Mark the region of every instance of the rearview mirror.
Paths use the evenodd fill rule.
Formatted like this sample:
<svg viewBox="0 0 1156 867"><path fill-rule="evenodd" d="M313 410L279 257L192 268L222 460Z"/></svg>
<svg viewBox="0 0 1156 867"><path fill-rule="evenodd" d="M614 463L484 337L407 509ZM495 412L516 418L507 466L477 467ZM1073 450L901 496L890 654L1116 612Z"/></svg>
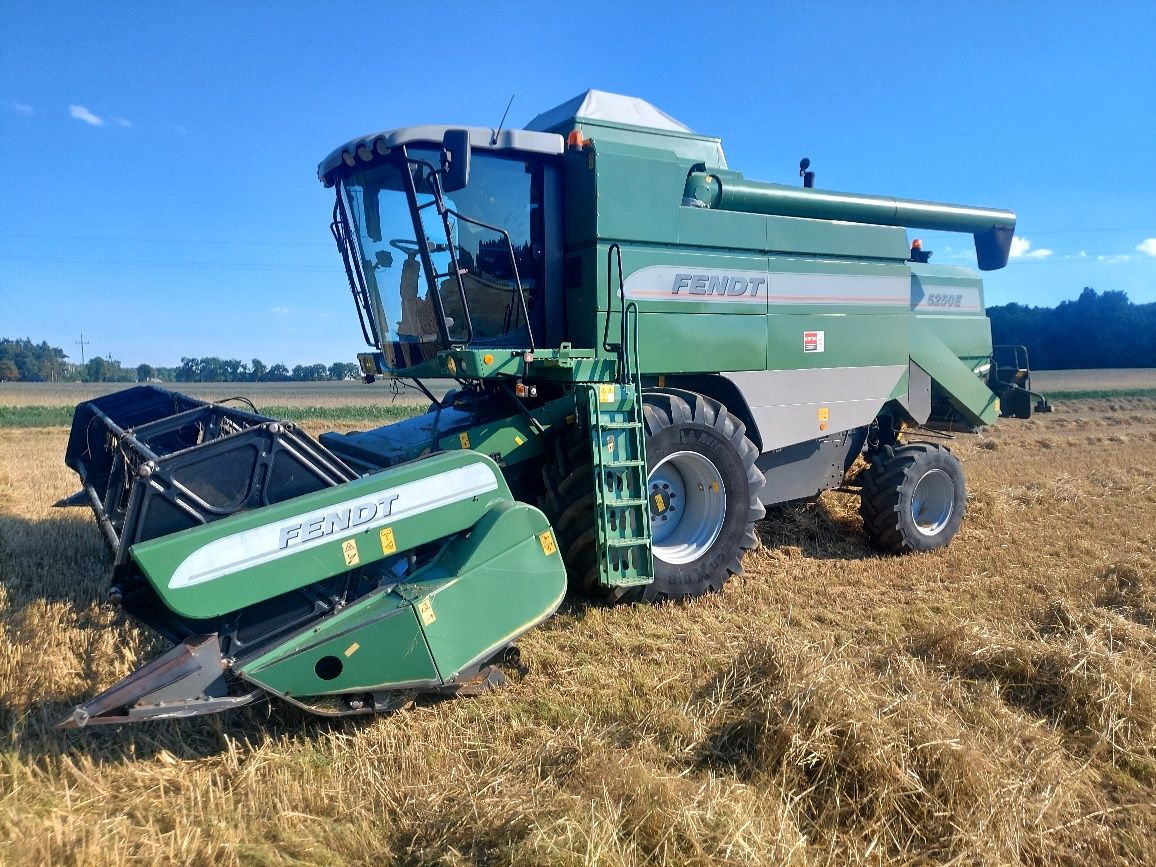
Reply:
<svg viewBox="0 0 1156 867"><path fill-rule="evenodd" d="M366 236L374 242L381 242L382 236L379 196L381 188L379 186L366 184L363 189L364 229Z"/></svg>
<svg viewBox="0 0 1156 867"><path fill-rule="evenodd" d="M452 129L446 131L443 136L442 165L442 187L445 192L453 192L464 188L468 185L470 164L470 148L469 131L465 129Z"/></svg>

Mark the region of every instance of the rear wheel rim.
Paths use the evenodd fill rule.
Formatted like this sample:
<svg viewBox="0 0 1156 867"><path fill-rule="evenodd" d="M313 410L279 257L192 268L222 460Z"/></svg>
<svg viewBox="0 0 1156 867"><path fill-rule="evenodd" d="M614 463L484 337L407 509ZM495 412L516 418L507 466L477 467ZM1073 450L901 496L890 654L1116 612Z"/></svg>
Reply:
<svg viewBox="0 0 1156 867"><path fill-rule="evenodd" d="M913 489L911 503L911 517L917 531L926 536L936 536L949 522L954 510L955 486L949 475L943 469L931 469L920 478Z"/></svg>
<svg viewBox="0 0 1156 867"><path fill-rule="evenodd" d="M648 477L647 488L652 527L653 551L655 557L668 563L682 564L692 562L705 554L717 539L724 525L726 510L726 494L721 473L710 459L698 452L680 451L668 455L658 463Z"/></svg>

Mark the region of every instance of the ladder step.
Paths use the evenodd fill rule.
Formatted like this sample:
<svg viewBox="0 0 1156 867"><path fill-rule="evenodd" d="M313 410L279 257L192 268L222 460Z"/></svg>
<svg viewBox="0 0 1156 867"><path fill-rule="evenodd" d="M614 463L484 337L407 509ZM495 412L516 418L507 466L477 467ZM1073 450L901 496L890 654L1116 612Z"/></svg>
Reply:
<svg viewBox="0 0 1156 867"><path fill-rule="evenodd" d="M588 387L586 397L586 415L590 425L595 462L594 484L596 508L599 584L608 587L644 586L653 580L654 568L651 533L650 501L645 496L645 431L640 385L634 380L627 383L615 383L611 401L602 404L598 399L607 393L604 385L593 384Z"/></svg>
<svg viewBox="0 0 1156 867"><path fill-rule="evenodd" d="M653 582L653 576L647 575L641 575L633 578L619 578L614 582L613 586L619 588L625 588L637 586L645 586Z"/></svg>

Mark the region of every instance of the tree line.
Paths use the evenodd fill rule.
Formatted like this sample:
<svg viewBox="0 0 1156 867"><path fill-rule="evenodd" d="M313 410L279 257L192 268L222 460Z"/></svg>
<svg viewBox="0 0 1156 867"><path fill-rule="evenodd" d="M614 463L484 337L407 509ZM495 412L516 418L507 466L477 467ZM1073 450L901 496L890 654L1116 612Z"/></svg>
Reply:
<svg viewBox="0 0 1156 867"><path fill-rule="evenodd" d="M177 367L155 366L145 363L134 366L125 366L115 359L98 356L79 364L70 362L63 349L51 346L44 340L38 344L27 338L13 339L0 337L0 381L151 382L305 382L353 380L359 378L360 372L357 364L342 362L323 364L297 365L291 368L283 364L268 365L256 358L246 361L213 357L183 357Z"/></svg>
<svg viewBox="0 0 1156 867"><path fill-rule="evenodd" d="M174 382L237 382L340 381L360 378L360 368L354 363L337 362L327 365L319 363L307 365L297 365L292 368L280 363L267 366L260 359L254 358L247 362L236 359L224 359L216 357L182 357L180 367L172 368Z"/></svg>
<svg viewBox="0 0 1156 867"><path fill-rule="evenodd" d="M1053 308L1027 306L1015 303L987 308L994 345L1021 345L1027 347L1032 369L1066 369L1156 367L1156 303L1133 304L1122 290L1098 293L1092 287L1085 287L1077 300L1064 301Z"/></svg>

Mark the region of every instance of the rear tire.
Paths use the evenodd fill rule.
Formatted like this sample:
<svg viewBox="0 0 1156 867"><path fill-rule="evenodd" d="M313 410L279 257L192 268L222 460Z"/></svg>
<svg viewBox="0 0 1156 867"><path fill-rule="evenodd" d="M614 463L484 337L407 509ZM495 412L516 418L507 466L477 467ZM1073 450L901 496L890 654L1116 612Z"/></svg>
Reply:
<svg viewBox="0 0 1156 867"><path fill-rule="evenodd" d="M882 448L872 459L871 466L861 474L862 485L860 511L865 530L874 545L883 551L897 554L938 549L947 545L959 529L965 512L966 486L962 466L957 458L941 445L920 442Z"/></svg>

